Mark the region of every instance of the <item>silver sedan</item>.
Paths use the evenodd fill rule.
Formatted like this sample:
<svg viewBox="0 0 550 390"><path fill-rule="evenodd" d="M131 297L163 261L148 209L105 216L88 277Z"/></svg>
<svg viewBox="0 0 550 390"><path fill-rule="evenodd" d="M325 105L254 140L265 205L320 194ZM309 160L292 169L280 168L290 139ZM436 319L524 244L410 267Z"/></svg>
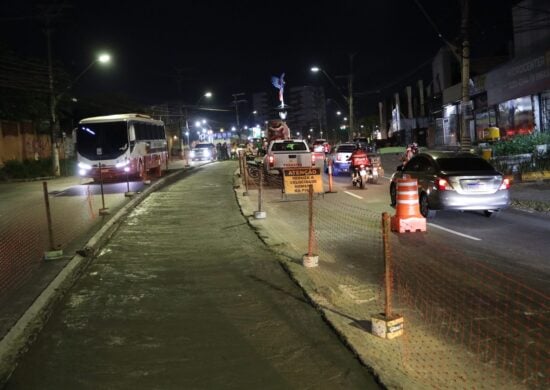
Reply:
<svg viewBox="0 0 550 390"><path fill-rule="evenodd" d="M392 206L396 204L397 190L396 180L404 177L417 178L420 209L421 214L425 217L434 217L436 210L481 210L488 218L495 212L508 207L510 202L509 195L510 182L487 161L480 157L470 153L443 151L425 151L414 156L406 165L399 167L392 177L390 185L390 194Z"/></svg>

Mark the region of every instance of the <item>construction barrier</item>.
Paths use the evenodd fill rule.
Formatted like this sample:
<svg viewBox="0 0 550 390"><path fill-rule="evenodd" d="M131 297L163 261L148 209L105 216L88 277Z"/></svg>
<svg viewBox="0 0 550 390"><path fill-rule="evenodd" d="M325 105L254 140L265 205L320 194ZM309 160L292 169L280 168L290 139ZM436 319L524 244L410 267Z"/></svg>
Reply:
<svg viewBox="0 0 550 390"><path fill-rule="evenodd" d="M426 231L426 219L420 214L417 179L404 178L396 180L396 213L391 219L391 230L399 233L421 231Z"/></svg>
<svg viewBox="0 0 550 390"><path fill-rule="evenodd" d="M547 294L523 283L517 275L504 274L494 266L498 261L481 254L473 258L450 243L432 242L422 235L388 235L381 222L380 213L369 209L368 203L336 194L314 197L312 210L305 194L288 201L275 187L268 187L263 195L264 203L275 231L284 229L284 242L275 246L284 263L337 330L343 334L363 362L379 374L382 383L401 388L433 388L548 389L548 366L550 346L548 315L550 301ZM416 181L413 186L400 186L400 192L411 191L417 194L401 194L400 200L415 200L414 204L402 203L395 221L413 231L419 226L407 226L411 219L420 219ZM307 263L302 267L295 267L304 252L318 255L318 264ZM248 201L253 206L258 195L254 188ZM261 230L261 235L269 236L270 232Z"/></svg>

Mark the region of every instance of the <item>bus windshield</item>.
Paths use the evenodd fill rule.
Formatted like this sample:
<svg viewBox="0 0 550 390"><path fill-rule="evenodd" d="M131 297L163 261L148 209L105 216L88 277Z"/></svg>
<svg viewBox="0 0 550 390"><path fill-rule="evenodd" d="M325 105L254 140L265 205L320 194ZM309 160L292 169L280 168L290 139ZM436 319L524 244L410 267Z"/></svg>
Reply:
<svg viewBox="0 0 550 390"><path fill-rule="evenodd" d="M91 160L108 159L114 159L120 156L128 147L128 140L127 123L124 121L117 122L91 123L80 124L77 130L77 151L84 157Z"/></svg>

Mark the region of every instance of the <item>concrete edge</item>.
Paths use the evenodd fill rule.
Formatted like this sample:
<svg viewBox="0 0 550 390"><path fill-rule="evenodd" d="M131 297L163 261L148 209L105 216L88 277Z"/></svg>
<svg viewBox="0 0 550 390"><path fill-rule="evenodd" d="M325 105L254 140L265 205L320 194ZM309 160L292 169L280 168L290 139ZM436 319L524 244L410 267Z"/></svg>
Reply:
<svg viewBox="0 0 550 390"><path fill-rule="evenodd" d="M45 325L56 304L79 277L87 266L95 257L98 249L112 236L122 219L151 193L164 186L170 184L186 172L188 168L172 173L154 183L118 210L86 243L84 249L89 257L83 257L77 253L67 264L50 284L43 291L8 332L0 341L0 389L4 386L15 369L19 358L27 351Z"/></svg>
<svg viewBox="0 0 550 390"><path fill-rule="evenodd" d="M292 270L292 266L301 266L301 256L293 249L289 250L295 254L292 258L287 254L280 253L273 249L268 240L253 223L254 217L247 217L244 212L241 202L241 197L238 192L238 188L234 188L235 197L241 211L241 215L246 219L247 224L251 227L258 237L264 244L274 255L282 269L289 277L302 291L305 297L308 301L320 314L323 320L333 331L348 349L373 376L378 383L385 388L398 388L393 384L389 387L383 379L384 379L367 360L363 358L361 354L345 334L340 329L337 324L330 320L330 311L317 301L312 293L314 287L308 283L309 281L302 278ZM237 169L234 176L234 180L240 180ZM278 246L283 243L277 243Z"/></svg>

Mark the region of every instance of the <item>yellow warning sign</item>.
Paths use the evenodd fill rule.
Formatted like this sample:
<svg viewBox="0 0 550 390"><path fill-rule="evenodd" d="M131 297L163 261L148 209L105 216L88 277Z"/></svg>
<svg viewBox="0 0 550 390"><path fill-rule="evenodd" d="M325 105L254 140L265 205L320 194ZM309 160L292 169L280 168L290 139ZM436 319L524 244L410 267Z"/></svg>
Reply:
<svg viewBox="0 0 550 390"><path fill-rule="evenodd" d="M315 193L319 193L323 192L323 185L321 173L321 168L289 168L283 169L284 179L285 194L298 193L309 193L309 185L313 185L313 190Z"/></svg>

